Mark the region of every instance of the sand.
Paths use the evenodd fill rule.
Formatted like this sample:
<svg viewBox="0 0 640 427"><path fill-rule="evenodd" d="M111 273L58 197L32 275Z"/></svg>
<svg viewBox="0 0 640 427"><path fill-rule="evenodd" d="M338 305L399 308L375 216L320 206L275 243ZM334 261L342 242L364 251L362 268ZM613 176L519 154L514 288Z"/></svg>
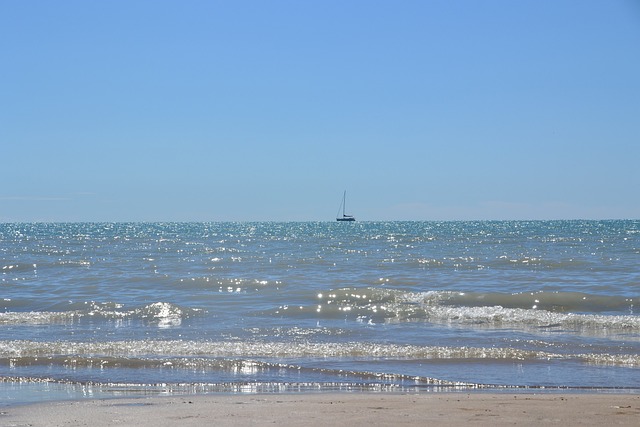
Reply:
<svg viewBox="0 0 640 427"><path fill-rule="evenodd" d="M0 426L167 426L171 425L188 426L212 425L223 426L275 425L282 426L373 426L420 425L457 426L466 424L479 425L564 425L592 425L596 426L613 425L640 426L640 394L532 394L476 393L375 394L363 393L239 395L212 395L69 401L0 408Z"/></svg>

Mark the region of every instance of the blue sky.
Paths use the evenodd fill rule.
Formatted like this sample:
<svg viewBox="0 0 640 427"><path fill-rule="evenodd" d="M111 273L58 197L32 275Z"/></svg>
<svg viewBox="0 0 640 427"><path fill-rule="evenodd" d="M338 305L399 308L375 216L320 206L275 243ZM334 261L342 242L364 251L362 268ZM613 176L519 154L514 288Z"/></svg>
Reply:
<svg viewBox="0 0 640 427"><path fill-rule="evenodd" d="M0 2L0 221L277 221L334 220L343 191L348 190L348 210L362 220L568 219L640 218L640 2L632 0L340 1L6 1Z"/></svg>

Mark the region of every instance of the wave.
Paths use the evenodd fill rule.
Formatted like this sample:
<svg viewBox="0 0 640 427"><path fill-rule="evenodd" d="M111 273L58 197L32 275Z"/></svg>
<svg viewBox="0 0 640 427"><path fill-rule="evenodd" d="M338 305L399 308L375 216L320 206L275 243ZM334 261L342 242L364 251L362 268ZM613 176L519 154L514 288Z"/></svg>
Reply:
<svg viewBox="0 0 640 427"><path fill-rule="evenodd" d="M614 296L594 295L578 292L549 292L540 291L536 292L506 294L500 293L456 292L447 292L445 304L450 305L473 307L478 306L501 306L507 308L537 309L558 312L587 312L591 313L604 312L625 312L632 314L634 306L634 301L640 300L640 298Z"/></svg>
<svg viewBox="0 0 640 427"><path fill-rule="evenodd" d="M67 304L67 311L13 312L0 313L0 325L21 325L64 324L71 324L83 318L120 319L141 319L161 327L179 326L184 319L201 314L204 310L198 309L181 307L177 305L165 302L157 302L133 309L124 309L124 305L112 302L104 303L90 302Z"/></svg>
<svg viewBox="0 0 640 427"><path fill-rule="evenodd" d="M635 298L598 296L572 292L544 292L513 294L487 293L466 293L445 291L407 292L395 289L375 288L343 288L319 293L314 304L300 305L283 305L273 311L275 316L314 316L322 318L350 318L369 323L420 321L479 327L517 327L529 329L548 329L609 335L613 333L640 334L640 316L633 314Z"/></svg>
<svg viewBox="0 0 640 427"><path fill-rule="evenodd" d="M108 367L154 368L167 367L189 369L230 369L250 362L254 366L271 366L272 362L247 361L246 359L257 358L273 360L346 358L363 360L452 361L487 360L520 361L574 360L588 364L633 367L640 367L640 354L564 353L506 347L470 347L424 346L359 342L337 343L287 342L232 342L224 341L142 340L95 342L79 342L65 341L41 342L24 340L0 341L0 365L21 366L36 364L55 365L53 364L103 368Z"/></svg>
<svg viewBox="0 0 640 427"><path fill-rule="evenodd" d="M634 313L636 298L629 297L594 295L576 292L534 292L517 294L443 291L413 292L382 287L344 288L314 294L298 293L291 297L302 302L297 304L285 304L252 314L270 317L333 319L344 319L373 324L386 323L417 322L452 325L468 328L515 328L535 331L576 333L613 338L617 336L633 340L640 340L640 316ZM84 319L115 320L139 320L148 325L162 328L180 326L185 319L208 315L205 309L185 307L167 302L157 302L143 306L130 308L118 303L89 301L60 303L52 306L50 311L7 311L0 314L0 325L23 325L74 324ZM233 286L221 287L217 292L246 294L246 290L236 281ZM258 294L269 287L267 281L254 283ZM19 307L19 301L8 301L4 310Z"/></svg>

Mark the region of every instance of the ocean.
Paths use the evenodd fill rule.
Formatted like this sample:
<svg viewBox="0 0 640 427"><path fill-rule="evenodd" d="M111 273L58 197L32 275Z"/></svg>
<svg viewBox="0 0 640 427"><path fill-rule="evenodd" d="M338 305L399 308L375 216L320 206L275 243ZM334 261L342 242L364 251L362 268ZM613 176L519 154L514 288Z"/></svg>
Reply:
<svg viewBox="0 0 640 427"><path fill-rule="evenodd" d="M640 220L612 221L347 222L165 223L0 223L0 405L22 404L40 400L202 393L279 393L341 391L347 392L540 391L640 392Z"/></svg>

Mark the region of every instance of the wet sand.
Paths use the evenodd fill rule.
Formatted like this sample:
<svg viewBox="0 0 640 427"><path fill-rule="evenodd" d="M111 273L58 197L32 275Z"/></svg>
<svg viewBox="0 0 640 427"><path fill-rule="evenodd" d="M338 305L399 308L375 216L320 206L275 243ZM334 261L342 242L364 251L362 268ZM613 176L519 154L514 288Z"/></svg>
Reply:
<svg viewBox="0 0 640 427"><path fill-rule="evenodd" d="M378 425L430 425L455 426L471 423L478 425L599 425L640 426L640 394L499 394L485 393L401 394L333 393L329 394L245 395L215 395L69 401L1 408L0 422L1 426L161 426L166 425L195 426L203 425L242 426L257 425L304 426L347 425L351 427Z"/></svg>

